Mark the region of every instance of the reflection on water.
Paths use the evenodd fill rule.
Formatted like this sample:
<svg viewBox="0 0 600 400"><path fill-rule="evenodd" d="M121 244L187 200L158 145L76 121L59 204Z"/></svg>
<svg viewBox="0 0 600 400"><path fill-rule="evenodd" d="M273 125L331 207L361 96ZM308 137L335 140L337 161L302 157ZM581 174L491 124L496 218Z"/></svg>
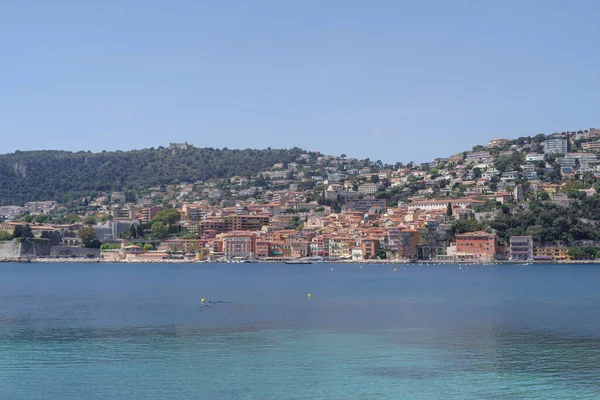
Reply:
<svg viewBox="0 0 600 400"><path fill-rule="evenodd" d="M387 266L371 267L337 266L333 272L325 264L300 268L255 264L249 266L75 266L71 265L14 267L1 265L0 296L0 399L84 398L157 399L195 398L228 399L363 398L367 399L596 398L600 397L600 298L596 290L600 274L591 266L551 266L522 269L506 266L486 268L402 267L393 275ZM226 300L204 309L199 299Z"/></svg>

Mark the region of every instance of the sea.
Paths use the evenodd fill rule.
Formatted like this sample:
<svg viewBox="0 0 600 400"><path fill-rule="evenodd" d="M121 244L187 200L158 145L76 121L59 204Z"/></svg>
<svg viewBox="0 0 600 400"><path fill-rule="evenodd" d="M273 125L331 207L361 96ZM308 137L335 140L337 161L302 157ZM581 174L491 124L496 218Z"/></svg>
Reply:
<svg viewBox="0 0 600 400"><path fill-rule="evenodd" d="M600 265L420 265L318 264L302 265L271 264L177 264L34 263L28 264L0 264L0 400L92 399L274 399L600 399Z"/></svg>

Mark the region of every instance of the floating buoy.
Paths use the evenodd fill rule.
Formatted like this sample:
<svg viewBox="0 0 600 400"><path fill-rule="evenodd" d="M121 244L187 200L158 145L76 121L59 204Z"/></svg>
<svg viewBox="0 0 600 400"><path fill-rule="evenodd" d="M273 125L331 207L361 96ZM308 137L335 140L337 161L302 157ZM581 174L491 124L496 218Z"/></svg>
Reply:
<svg viewBox="0 0 600 400"><path fill-rule="evenodd" d="M312 293L308 293L307 297L310 299L312 297L311 294Z"/></svg>
<svg viewBox="0 0 600 400"><path fill-rule="evenodd" d="M394 273L398 271L397 270L395 267L393 271Z"/></svg>
<svg viewBox="0 0 600 400"><path fill-rule="evenodd" d="M202 305L203 304L205 303L205 299L203 297L201 300Z"/></svg>

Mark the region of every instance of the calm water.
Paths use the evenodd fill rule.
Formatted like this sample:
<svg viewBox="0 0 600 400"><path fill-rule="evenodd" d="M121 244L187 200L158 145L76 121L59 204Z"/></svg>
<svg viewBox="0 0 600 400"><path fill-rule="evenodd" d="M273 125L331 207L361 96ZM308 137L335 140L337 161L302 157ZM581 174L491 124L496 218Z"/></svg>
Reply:
<svg viewBox="0 0 600 400"><path fill-rule="evenodd" d="M0 264L0 399L492 399L600 399L600 267L587 265L481 266L399 266L395 274L392 266L348 265L202 264L196 265ZM216 302L204 309L200 298Z"/></svg>

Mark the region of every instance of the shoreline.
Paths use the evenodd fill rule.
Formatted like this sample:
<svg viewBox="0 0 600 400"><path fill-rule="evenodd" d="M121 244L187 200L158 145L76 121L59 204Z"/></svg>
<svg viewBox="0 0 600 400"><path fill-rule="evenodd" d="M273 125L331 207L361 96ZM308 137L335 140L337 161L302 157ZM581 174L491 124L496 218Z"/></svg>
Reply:
<svg viewBox="0 0 600 400"><path fill-rule="evenodd" d="M408 260L333 260L313 261L309 264L349 264L416 265L482 265L488 266L497 265L520 265L551 264L600 264L600 259L596 260L553 260L517 261L501 260L479 261L451 260L422 260L412 262ZM20 258L10 259L0 259L0 263L46 263L51 264L55 263L108 264L245 264L254 264L258 263L269 264L284 264L287 260L254 260L250 262L218 261L201 261L182 259L173 259L151 260L138 259L124 260L111 260L75 258L66 258L62 259L48 258Z"/></svg>

